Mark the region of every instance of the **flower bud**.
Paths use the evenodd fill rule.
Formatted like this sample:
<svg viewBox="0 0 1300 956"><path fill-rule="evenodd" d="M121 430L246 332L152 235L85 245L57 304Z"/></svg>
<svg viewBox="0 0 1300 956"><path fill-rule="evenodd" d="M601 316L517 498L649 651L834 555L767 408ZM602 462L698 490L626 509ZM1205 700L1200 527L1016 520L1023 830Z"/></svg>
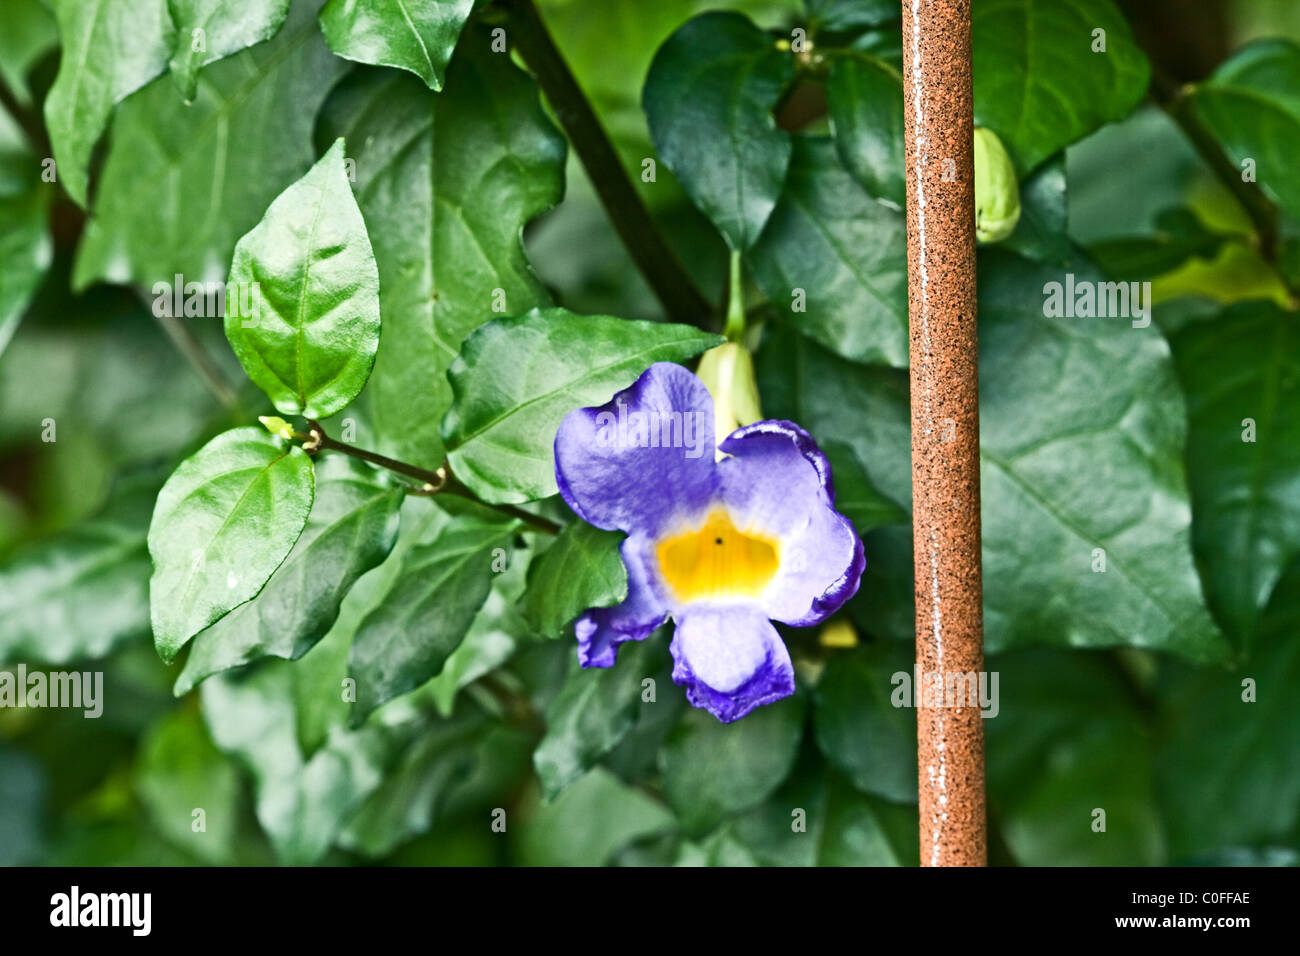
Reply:
<svg viewBox="0 0 1300 956"><path fill-rule="evenodd" d="M700 360L696 373L709 390L714 402L716 444L719 444L737 428L762 419L752 357L747 349L739 343L727 342L704 353Z"/></svg>
<svg viewBox="0 0 1300 956"><path fill-rule="evenodd" d="M291 425L283 419L277 416L259 416L258 420L270 433L277 436L290 441L294 440L295 434Z"/></svg>
<svg viewBox="0 0 1300 956"><path fill-rule="evenodd" d="M976 128L974 132L974 181L976 237L980 243L997 242L1010 236L1015 230L1021 211L1018 182L1011 160L999 138L988 128Z"/></svg>

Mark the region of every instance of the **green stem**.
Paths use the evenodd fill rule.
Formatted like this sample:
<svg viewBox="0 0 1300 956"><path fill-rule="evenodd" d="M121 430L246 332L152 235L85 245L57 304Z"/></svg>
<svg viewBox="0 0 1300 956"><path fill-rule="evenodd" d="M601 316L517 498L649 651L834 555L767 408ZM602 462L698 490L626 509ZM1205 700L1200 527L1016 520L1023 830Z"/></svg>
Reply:
<svg viewBox="0 0 1300 956"><path fill-rule="evenodd" d="M539 84L579 158L626 249L670 319L690 324L703 326L713 310L662 235L629 178L618 155L590 105L549 34L532 0L502 0L501 7L509 16L511 38Z"/></svg>
<svg viewBox="0 0 1300 956"><path fill-rule="evenodd" d="M309 451L328 450L348 455L421 482L417 492L429 496L445 493L462 497L517 519L535 531L554 535L560 533L561 525L510 504L494 504L482 501L452 474L449 463L444 463L438 470L429 470L334 439L326 434L319 422L309 419L310 435L295 433L294 437L305 441Z"/></svg>
<svg viewBox="0 0 1300 956"><path fill-rule="evenodd" d="M738 342L742 340L746 330L746 313L744 303L742 261L741 252L733 251L730 257L730 278L727 315L724 333L729 341Z"/></svg>

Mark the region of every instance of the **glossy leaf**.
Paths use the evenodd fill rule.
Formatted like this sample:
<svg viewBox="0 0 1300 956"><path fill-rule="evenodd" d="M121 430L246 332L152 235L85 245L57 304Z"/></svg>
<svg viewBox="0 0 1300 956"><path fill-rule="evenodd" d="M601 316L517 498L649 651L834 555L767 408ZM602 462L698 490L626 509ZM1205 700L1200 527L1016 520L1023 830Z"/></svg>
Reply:
<svg viewBox="0 0 1300 956"><path fill-rule="evenodd" d="M129 3L114 3L107 0L58 0L54 7L58 22L61 50L59 72L45 102L44 110L59 178L67 194L84 207L87 203L88 167L93 149L108 123L116 104L165 70L174 35L165 0L141 0Z"/></svg>
<svg viewBox="0 0 1300 956"><path fill-rule="evenodd" d="M251 289L252 312L243 308L243 293L227 302L225 325L226 336L249 377L265 391L280 412L324 419L346 407L366 384L380 341L379 277L366 227L351 191L345 166L343 142L339 139L304 177L287 189L272 204L259 224L239 241L232 261L228 288Z"/></svg>
<svg viewBox="0 0 1300 956"><path fill-rule="evenodd" d="M900 18L900 5L892 0L803 0L810 19L817 26L833 30L840 30L883 25Z"/></svg>
<svg viewBox="0 0 1300 956"><path fill-rule="evenodd" d="M986 646L992 651L1036 642L1078 647L1129 645L1175 652L1194 661L1221 659L1228 648L1207 611L1190 550L1191 511L1182 460L1184 408L1168 347L1155 325L1135 329L1131 318L1055 318L1044 314L1048 282L1065 283L1065 274L990 250L980 260L981 467ZM1100 282L1093 269L1079 263L1070 268L1077 282ZM1105 572L1101 566L1096 548L1104 550Z"/></svg>
<svg viewBox="0 0 1300 956"><path fill-rule="evenodd" d="M1147 89L1150 68L1127 23L1110 0L980 0L972 5L972 64L975 124L990 128L999 136L1022 175L1035 169L1044 159L1105 123L1123 118L1134 108ZM1105 52L1094 52L1098 31L1104 31Z"/></svg>
<svg viewBox="0 0 1300 956"><path fill-rule="evenodd" d="M757 709L743 720L724 725L703 710L691 709L659 754L665 795L687 835L705 834L729 814L759 805L778 788L792 769L802 735L805 706L800 696Z"/></svg>
<svg viewBox="0 0 1300 956"><path fill-rule="evenodd" d="M157 284L170 284L179 273L185 282L225 282L236 241L256 225L274 198L310 168L316 156L310 137L318 107L346 65L328 51L319 35L311 2L295 4L284 27L272 39L204 68L194 103L185 104L170 79L155 83L126 101L117 112L97 194L94 212L83 236L74 271L74 284L81 289L98 279L119 283L136 283L158 294Z"/></svg>
<svg viewBox="0 0 1300 956"><path fill-rule="evenodd" d="M1291 216L1300 218L1300 189L1293 171L1296 152L1300 147L1300 46L1291 40L1276 38L1258 41L1243 48L1216 69L1212 76L1195 88L1193 101L1197 114L1219 140L1228 158L1244 173L1246 160L1251 159L1255 182Z"/></svg>
<svg viewBox="0 0 1300 956"><path fill-rule="evenodd" d="M0 34L0 80L12 91L19 104L26 105L32 100L27 83L28 74L38 61L58 45L58 31L54 15L41 0L7 0L5 12L5 29Z"/></svg>
<svg viewBox="0 0 1300 956"><path fill-rule="evenodd" d="M357 629L349 658L349 673L357 682L357 699L352 718L353 727L379 705L419 686L438 673L452 651L459 645L489 593L495 562L500 562L518 523L492 523L468 515L454 519L431 542L419 545L403 556L395 582L382 604L372 609Z"/></svg>
<svg viewBox="0 0 1300 956"><path fill-rule="evenodd" d="M39 168L21 130L5 110L0 106L0 249L0 260L5 264L0 273L0 355L4 352L28 305L45 276L53 257L53 246L47 221L50 189L38 181L37 172Z"/></svg>
<svg viewBox="0 0 1300 956"><path fill-rule="evenodd" d="M326 457L316 468L316 496L308 522L292 551L256 598L237 608L197 636L175 686L175 694L183 694L211 675L267 655L291 659L299 658L329 631L350 588L364 574L384 560L394 545L403 490L373 470L340 456Z"/></svg>
<svg viewBox="0 0 1300 956"><path fill-rule="evenodd" d="M311 458L297 446L286 447L258 428L237 428L221 434L180 465L159 493L147 539L154 569L150 585L150 603L155 645L161 657L169 663L192 636L258 594L298 540L312 507L314 484Z"/></svg>
<svg viewBox="0 0 1300 956"><path fill-rule="evenodd" d="M873 57L853 51L832 59L826 83L828 106L836 150L842 164L873 197L891 201L902 209L906 202L903 130L903 78L894 68Z"/></svg>
<svg viewBox="0 0 1300 956"><path fill-rule="evenodd" d="M604 403L656 361L682 361L720 343L721 337L685 325L624 320L603 316L579 316L562 309L547 309L487 324L469 336L448 375L456 398L443 423L443 437L454 473L482 499L496 503L515 503L544 498L556 493L553 447L555 433L566 413L576 408Z"/></svg>
<svg viewBox="0 0 1300 956"><path fill-rule="evenodd" d="M281 28L289 13L292 0L168 0L169 13L176 30L174 48L169 64L171 72L185 99L193 101L197 88L199 70L207 64L271 38Z"/></svg>
<svg viewBox="0 0 1300 956"><path fill-rule="evenodd" d="M393 4L385 0L330 0L320 12L321 29L330 47L338 56L364 63L397 67L415 73L434 91L441 90L445 71L462 28L473 9L475 0L401 0Z"/></svg>
<svg viewBox="0 0 1300 956"><path fill-rule="evenodd" d="M321 123L331 136L346 136L357 162L357 198L368 224L380 274L384 331L374 371L361 401L377 438L370 447L426 467L437 468L444 458L439 424L452 399L444 374L468 333L501 310L513 315L550 302L524 256L520 235L525 223L560 200L566 142L544 114L532 79L490 49L490 36L477 30L466 33L450 66L445 90L435 97L416 78L392 71L361 71L342 86L329 103Z"/></svg>
<svg viewBox="0 0 1300 956"><path fill-rule="evenodd" d="M528 620L538 633L550 638L561 637L570 623L588 608L614 606L627 596L627 572L618 549L623 537L620 533L604 531L582 521L574 521L565 527L554 543L531 565L523 607Z"/></svg>
<svg viewBox="0 0 1300 956"><path fill-rule="evenodd" d="M1260 615L1287 566L1300 555L1300 421L1290 412L1300 406L1300 333L1293 315L1270 303L1252 302L1233 306L1210 319L1191 323L1171 336L1171 345L1188 406L1188 473L1194 509L1193 544L1202 567L1210 600L1242 651L1250 648Z"/></svg>
<svg viewBox="0 0 1300 956"><path fill-rule="evenodd" d="M831 465L836 510L850 519L859 538L875 527L908 521L908 513L872 485L865 471L850 446L837 442L823 444L822 449Z"/></svg>
<svg viewBox="0 0 1300 956"><path fill-rule="evenodd" d="M744 250L754 243L775 205L790 161L790 136L778 128L772 112L792 76L791 56L776 49L775 41L738 12L709 12L696 17L679 28L657 52L646 80L642 101L653 141L661 160L671 169L697 207L715 224L733 250Z"/></svg>
<svg viewBox="0 0 1300 956"><path fill-rule="evenodd" d="M777 207L749 257L757 284L791 324L837 353L854 361L906 366L908 355L906 231L902 212L870 197L842 168L829 138L800 136L795 139L794 159Z"/></svg>

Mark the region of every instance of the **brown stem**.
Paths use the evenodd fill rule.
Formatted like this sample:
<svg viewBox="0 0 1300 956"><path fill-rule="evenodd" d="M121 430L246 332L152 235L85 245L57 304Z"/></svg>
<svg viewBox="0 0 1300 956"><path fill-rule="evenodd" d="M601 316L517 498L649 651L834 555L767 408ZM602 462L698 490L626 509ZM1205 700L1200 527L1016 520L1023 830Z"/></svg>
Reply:
<svg viewBox="0 0 1300 956"><path fill-rule="evenodd" d="M328 450L348 455L421 482L421 486L415 489L416 493L431 496L443 493L465 498L517 519L536 531L554 535L563 530L559 524L510 504L494 504L482 501L452 473L449 464L445 463L437 470L426 469L334 439L328 435L318 421L309 420L308 424L311 431L306 447L311 451Z"/></svg>
<svg viewBox="0 0 1300 956"><path fill-rule="evenodd" d="M907 176L913 520L915 557L917 704L921 862L923 866L983 866L988 862L983 729L978 696L942 694L936 705L926 697L936 681L946 690L964 676L983 672L978 392L973 169L970 0L903 0L904 93ZM953 161L960 175L946 182L941 171Z"/></svg>
<svg viewBox="0 0 1300 956"><path fill-rule="evenodd" d="M694 325L703 325L714 311L663 237L625 171L623 164L589 103L555 45L532 0L503 0L501 6L509 14L512 39L551 105L630 256L671 319Z"/></svg>

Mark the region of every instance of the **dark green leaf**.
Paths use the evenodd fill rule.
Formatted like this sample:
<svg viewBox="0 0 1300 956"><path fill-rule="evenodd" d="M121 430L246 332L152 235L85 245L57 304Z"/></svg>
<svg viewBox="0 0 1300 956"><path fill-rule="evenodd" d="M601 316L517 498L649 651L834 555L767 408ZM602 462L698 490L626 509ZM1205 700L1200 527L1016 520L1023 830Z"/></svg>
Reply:
<svg viewBox="0 0 1300 956"><path fill-rule="evenodd" d="M972 41L975 123L992 129L1003 142L1022 176L1049 156L1107 122L1124 118L1136 105L1147 89L1150 68L1126 21L1110 0L981 0L972 5ZM1097 30L1104 31L1105 52L1093 52Z"/></svg>
<svg viewBox="0 0 1300 956"><path fill-rule="evenodd" d="M807 9L811 21L818 26L833 30L843 30L852 28L876 26L898 20L900 16L900 4L891 0L805 0L804 5Z"/></svg>
<svg viewBox="0 0 1300 956"><path fill-rule="evenodd" d="M84 207L87 201L88 167L93 150L117 103L164 71L175 33L167 9L167 0L140 0L128 3L115 3L104 0L58 0L55 6L62 48L58 75L46 99L44 113L54 152L58 178L68 195Z"/></svg>
<svg viewBox="0 0 1300 956"><path fill-rule="evenodd" d="M657 52L646 80L642 101L656 150L698 208L715 224L733 250L744 250L754 243L775 206L791 158L790 136L777 127L772 111L792 76L791 56L776 49L775 41L742 15L734 12L709 12L694 18L678 29Z"/></svg>
<svg viewBox="0 0 1300 956"><path fill-rule="evenodd" d="M1193 506L1193 542L1203 568L1210 601L1242 650L1249 649L1260 613L1286 567L1300 554L1300 421L1293 412L1300 406L1300 334L1294 315L1270 303L1254 302L1234 305L1211 319L1192 323L1171 336L1171 346L1187 400L1189 424L1187 459Z"/></svg>
<svg viewBox="0 0 1300 956"><path fill-rule="evenodd" d="M818 862L821 866L890 866L917 865L919 861L919 839L917 815L914 807L890 803L858 792L832 774L828 782L827 809Z"/></svg>
<svg viewBox="0 0 1300 956"><path fill-rule="evenodd" d="M625 645L613 668L573 668L563 689L547 710L545 734L534 752L533 761L541 782L544 800L551 800L615 747L635 725L644 709L666 706L655 701L643 701L643 680L656 676L659 669L658 660L668 658L663 641L649 638Z"/></svg>
<svg viewBox="0 0 1300 956"><path fill-rule="evenodd" d="M452 399L444 374L466 335L500 309L514 315L551 301L525 259L520 238L525 223L561 199L565 142L541 108L535 84L503 56L491 52L486 32L467 32L450 67L445 90L435 98L416 78L392 71L360 71L331 98L321 123L331 136L345 136L353 146L358 171L357 197L370 229L380 275L384 331L373 375L362 399L380 451L429 467L439 467L444 457L439 425Z"/></svg>
<svg viewBox="0 0 1300 956"><path fill-rule="evenodd" d="M224 282L237 239L256 225L273 199L310 167L315 157L310 136L317 108L346 65L328 51L318 33L312 2L296 3L285 25L274 38L203 69L195 101L185 105L171 80L158 81L125 102L116 116L91 219L84 234L73 274L78 289L100 278L117 283L133 282L158 292L157 284L170 284L179 273L185 282Z"/></svg>
<svg viewBox="0 0 1300 956"><path fill-rule="evenodd" d="M827 79L828 108L837 152L842 164L873 197L890 200L902 209L906 202L903 129L903 87L901 75L892 67L872 56L855 52L847 52L832 59Z"/></svg>
<svg viewBox="0 0 1300 956"><path fill-rule="evenodd" d="M695 708L685 716L659 754L665 794L683 828L689 835L705 834L729 814L756 806L768 798L786 778L794 763L802 735L805 705L800 696L759 708L736 723L724 724L708 713Z"/></svg>
<svg viewBox="0 0 1300 956"><path fill-rule="evenodd" d="M19 128L0 105L0 261L5 265L0 271L0 355L4 352L33 296L44 278L53 256L53 247L47 223L47 209L50 195L49 187L37 181L37 164Z"/></svg>
<svg viewBox="0 0 1300 956"><path fill-rule="evenodd" d="M1194 855L1241 845L1285 844L1295 833L1300 805L1300 761L1295 760L1295 741L1300 738L1300 698L1294 691L1300 679L1300 564L1293 564L1282 578L1261 623L1261 632L1254 653L1233 670L1176 668L1161 685L1162 719L1167 733L1157 761L1157 778L1167 821L1172 860L1189 863Z"/></svg>
<svg viewBox="0 0 1300 956"><path fill-rule="evenodd" d="M902 212L870 197L842 168L829 138L801 136L795 139L794 157L780 201L748 258L757 283L774 305L799 329L847 359L905 367L908 361L907 272L905 222Z"/></svg>
<svg viewBox="0 0 1300 956"><path fill-rule="evenodd" d="M449 655L461 642L489 592L494 571L505 568L493 566L502 561L511 538L518 526L517 522L493 523L467 515L453 519L431 542L414 547L404 556L394 584L382 604L372 609L358 627L349 658L349 674L357 681L357 701L353 713L353 727L379 705L423 684L440 671Z"/></svg>
<svg viewBox="0 0 1300 956"><path fill-rule="evenodd" d="M341 456L329 456L316 469L316 497L308 522L292 551L257 597L232 612L196 636L183 671L175 684L175 694L183 694L212 674L267 655L298 659L329 631L337 618L342 601L358 578L383 561L393 547L398 528L398 511L403 495L402 488L382 478L377 472Z"/></svg>
<svg viewBox="0 0 1300 956"><path fill-rule="evenodd" d="M905 674L909 688L913 679L911 648L894 643L873 645L833 655L815 692L814 723L818 745L829 760L847 774L859 789L897 802L913 802L917 799L916 714L912 707L896 707L892 698L898 686L893 675ZM915 704L916 687L908 703Z"/></svg>
<svg viewBox="0 0 1300 956"><path fill-rule="evenodd" d="M1066 165L1064 153L1045 162L1032 174L1020 184L1021 216L1014 233L1001 242L1002 246L1026 258L1064 266L1076 255L1067 235L1067 208Z"/></svg>
<svg viewBox="0 0 1300 956"><path fill-rule="evenodd" d="M1075 651L1039 650L997 656L987 661L988 670L999 675L999 713L986 720L989 807L1016 862L1031 866L1096 865L1158 865L1165 862L1165 847L1154 796L1152 769L1152 742L1133 700L1131 688L1116 657ZM1095 810L1105 810L1105 832L1094 831Z"/></svg>
<svg viewBox="0 0 1300 956"><path fill-rule="evenodd" d="M850 519L859 537L878 526L908 521L908 512L874 488L851 447L838 441L823 444L822 449L830 463L835 492L835 508Z"/></svg>
<svg viewBox="0 0 1300 956"><path fill-rule="evenodd" d="M985 636L990 651L1038 642L1077 647L1129 645L1175 652L1195 661L1222 658L1227 646L1207 612L1190 551L1190 509L1182 459L1184 408L1167 345L1155 325L1136 329L1130 317L1059 318L1046 315L1047 282L1065 283L1065 274L987 249L979 264L982 491ZM1100 275L1082 263L1069 267L1077 282L1100 283Z"/></svg>
<svg viewBox="0 0 1300 956"><path fill-rule="evenodd" d="M193 100L197 89L198 73L203 66L271 38L282 26L289 13L292 0L168 0L170 15L176 29L175 45L170 62L170 70L186 100Z"/></svg>
<svg viewBox="0 0 1300 956"><path fill-rule="evenodd" d="M381 0L330 0L320 12L321 29L330 48L339 56L360 62L401 68L420 76L431 90L441 90L445 70L462 28L473 9L475 0L400 0L395 4Z"/></svg>
<svg viewBox="0 0 1300 956"><path fill-rule="evenodd" d="M1193 211L1182 208L1165 210L1157 216L1154 235L1118 238L1097 242L1089 247L1089 253L1109 276L1128 281L1151 280L1180 266L1190 258L1209 259L1216 255L1229 236L1205 227Z"/></svg>
<svg viewBox="0 0 1300 956"><path fill-rule="evenodd" d="M225 313L225 333L249 377L268 394L278 411L313 418L329 417L348 405L363 388L373 365L380 338L379 278L366 227L351 190L345 168L343 140L338 140L305 176L289 187L273 202L260 223L237 243L227 288L251 290L252 311L247 315L239 296L231 296Z"/></svg>
<svg viewBox="0 0 1300 956"><path fill-rule="evenodd" d="M47 538L20 553L0 568L0 661L18 660L56 664L83 659L102 658L128 638L146 633L149 625L147 582L150 571L145 539L158 486L156 477L142 476L123 482L113 493L104 513L58 536Z"/></svg>
<svg viewBox="0 0 1300 956"><path fill-rule="evenodd" d="M311 458L297 446L286 447L258 428L237 428L221 434L180 465L159 493L147 539L154 569L149 589L155 646L164 661L170 662L189 639L236 607L257 595L291 550L302 531L312 507L314 484Z"/></svg>
<svg viewBox="0 0 1300 956"><path fill-rule="evenodd" d="M598 529L582 521L575 521L566 526L557 539L532 565L524 598L525 615L534 629L546 637L557 638L562 636L568 624L588 608L615 606L626 597L628 584L626 571L619 550L623 535Z"/></svg>
<svg viewBox="0 0 1300 956"><path fill-rule="evenodd" d="M1300 217L1300 186L1294 173L1295 157L1300 145L1300 46L1289 39L1273 38L1250 43L1221 65L1212 76L1194 89L1193 102L1198 115L1220 141L1228 158L1244 172L1246 159L1254 160L1254 181L1293 217Z"/></svg>
<svg viewBox="0 0 1300 956"><path fill-rule="evenodd" d="M533 311L524 316L491 322L469 335L448 374L455 398L443 424L443 437L454 473L482 499L497 503L519 503L556 494L553 445L557 428L569 410L604 403L656 361L681 361L720 343L721 337L685 325L624 320L605 316L579 316L559 308Z"/></svg>

